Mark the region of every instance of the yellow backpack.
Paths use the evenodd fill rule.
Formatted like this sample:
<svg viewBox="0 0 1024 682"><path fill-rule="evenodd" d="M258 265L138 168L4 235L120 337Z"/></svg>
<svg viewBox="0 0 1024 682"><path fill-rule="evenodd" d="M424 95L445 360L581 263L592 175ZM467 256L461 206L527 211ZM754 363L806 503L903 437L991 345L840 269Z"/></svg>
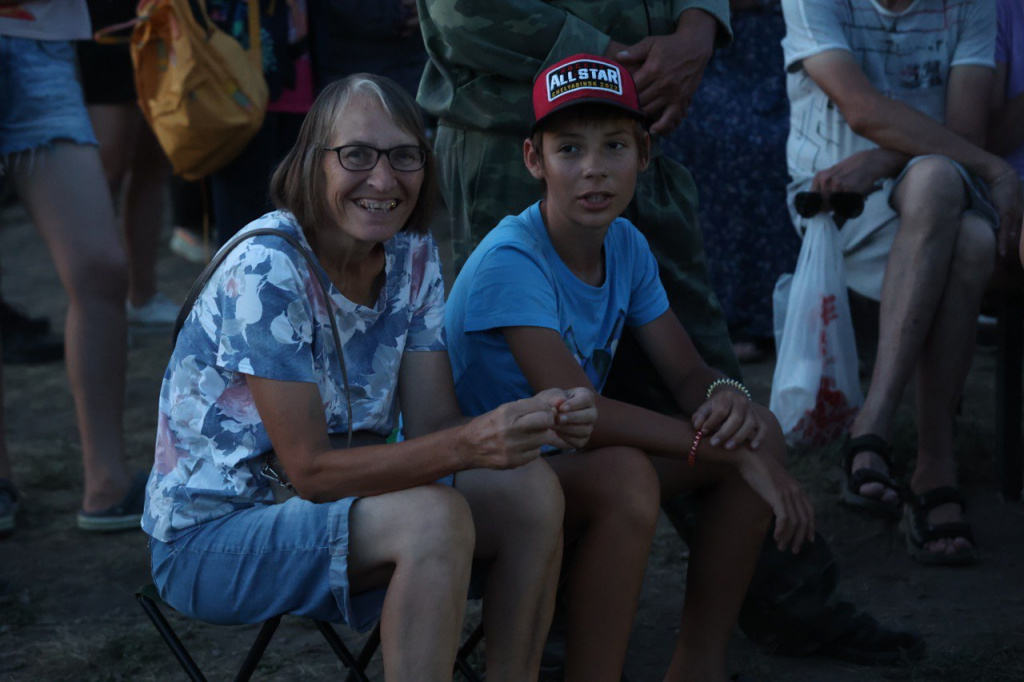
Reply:
<svg viewBox="0 0 1024 682"><path fill-rule="evenodd" d="M235 39L217 28L209 18L203 0L140 0L130 45L140 108L177 174L188 180L198 180L223 167L237 156L262 125L268 97L261 59L258 0L248 0L249 49L245 51Z"/></svg>

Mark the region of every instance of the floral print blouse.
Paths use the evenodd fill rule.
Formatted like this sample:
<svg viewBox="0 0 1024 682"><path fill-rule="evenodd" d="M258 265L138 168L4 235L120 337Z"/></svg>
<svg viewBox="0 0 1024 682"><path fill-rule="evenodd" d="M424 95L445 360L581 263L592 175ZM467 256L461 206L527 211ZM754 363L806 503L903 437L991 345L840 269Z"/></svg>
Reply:
<svg viewBox="0 0 1024 682"><path fill-rule="evenodd" d="M348 430L344 385L323 294L303 257L278 236L258 236L237 245L206 286L180 332L162 383L154 465L148 483L143 529L157 539L168 543L190 528L245 507L274 501L269 484L259 471L271 443L253 401L244 375L318 384L330 433ZM436 243L429 236L402 232L384 244L386 281L373 309L347 300L330 284L328 291L339 323L353 412L354 429L389 434L397 424L397 380L403 352L444 350L444 288ZM291 233L309 248L300 227L289 212L273 212L251 223L243 231L271 226Z"/></svg>

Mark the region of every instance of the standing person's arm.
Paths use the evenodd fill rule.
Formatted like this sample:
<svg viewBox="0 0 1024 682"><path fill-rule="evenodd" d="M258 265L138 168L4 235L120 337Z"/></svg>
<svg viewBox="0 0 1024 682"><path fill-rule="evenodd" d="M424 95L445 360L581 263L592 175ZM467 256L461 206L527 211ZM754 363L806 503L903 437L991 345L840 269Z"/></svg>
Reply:
<svg viewBox="0 0 1024 682"><path fill-rule="evenodd" d="M1020 48L1020 36L1024 34L1024 25L1020 25L1020 13L1013 10L1017 0L997 0L996 68L993 86L988 127L987 148L994 153L1005 157L1019 150L1024 143L1024 91L1008 98L1010 63L1020 56L1013 53Z"/></svg>
<svg viewBox="0 0 1024 682"><path fill-rule="evenodd" d="M729 22L729 8L727 0L682 0L673 4L678 11L675 32L666 35L650 36L630 47L613 41L608 47L604 55L622 62L629 69L635 80L642 107L652 122L650 130L653 134L668 135L679 126L699 85L708 62L716 46L728 43L732 37Z"/></svg>
<svg viewBox="0 0 1024 682"><path fill-rule="evenodd" d="M989 151L1004 157L1020 149L1024 142L1024 91L1010 98L1006 98L1006 88L1008 77L1008 65L1004 63L997 63L993 86L987 140L987 147Z"/></svg>
<svg viewBox="0 0 1024 682"><path fill-rule="evenodd" d="M430 32L425 32L428 50L442 57L445 63L464 65L478 72L501 75L518 82L531 83L543 65L576 53L604 54L610 40L609 36L571 13L540 0L489 0L477 7L462 0L417 0L421 22L425 24L429 21L439 32L435 40ZM466 9L479 9L472 14L467 14Z"/></svg>

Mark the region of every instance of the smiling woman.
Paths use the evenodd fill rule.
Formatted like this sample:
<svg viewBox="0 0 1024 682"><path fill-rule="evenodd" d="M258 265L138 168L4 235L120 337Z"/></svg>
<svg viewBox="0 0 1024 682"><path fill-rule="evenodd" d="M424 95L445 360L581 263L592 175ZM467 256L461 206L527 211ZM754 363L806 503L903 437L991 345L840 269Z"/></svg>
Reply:
<svg viewBox="0 0 1024 682"><path fill-rule="evenodd" d="M287 612L367 628L380 616L387 679L450 680L472 562L486 564L487 671L499 679L536 679L561 557L562 494L552 470L538 458L541 446L572 449L587 443L596 415L593 393L588 389L550 390L471 419L462 416L455 398L444 333L444 291L437 248L426 229L435 192L434 168L417 107L406 93L386 78L359 74L330 85L315 102L293 147L270 182L277 210L250 224L213 272L179 333L161 391L156 463L149 482L143 528L152 536L153 578L165 600L183 613L215 623L248 623ZM370 433L376 444L344 449L333 446L329 434ZM298 496L275 505L270 480L287 480ZM396 427L401 404L402 442L384 443Z"/></svg>

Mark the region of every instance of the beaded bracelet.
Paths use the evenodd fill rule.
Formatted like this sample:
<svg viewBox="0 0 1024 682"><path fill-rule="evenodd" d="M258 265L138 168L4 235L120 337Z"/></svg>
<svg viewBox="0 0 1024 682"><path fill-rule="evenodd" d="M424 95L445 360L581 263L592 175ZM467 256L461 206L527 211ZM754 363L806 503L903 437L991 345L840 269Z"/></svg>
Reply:
<svg viewBox="0 0 1024 682"><path fill-rule="evenodd" d="M710 400L714 391L721 386L729 386L738 390L744 394L749 402L751 399L750 391L740 382L733 379L725 378L719 378L712 382L708 387L706 393L706 399Z"/></svg>
<svg viewBox="0 0 1024 682"><path fill-rule="evenodd" d="M697 450L703 436L703 432L701 430L697 430L687 458L687 462L688 466L694 466L696 459Z"/></svg>

